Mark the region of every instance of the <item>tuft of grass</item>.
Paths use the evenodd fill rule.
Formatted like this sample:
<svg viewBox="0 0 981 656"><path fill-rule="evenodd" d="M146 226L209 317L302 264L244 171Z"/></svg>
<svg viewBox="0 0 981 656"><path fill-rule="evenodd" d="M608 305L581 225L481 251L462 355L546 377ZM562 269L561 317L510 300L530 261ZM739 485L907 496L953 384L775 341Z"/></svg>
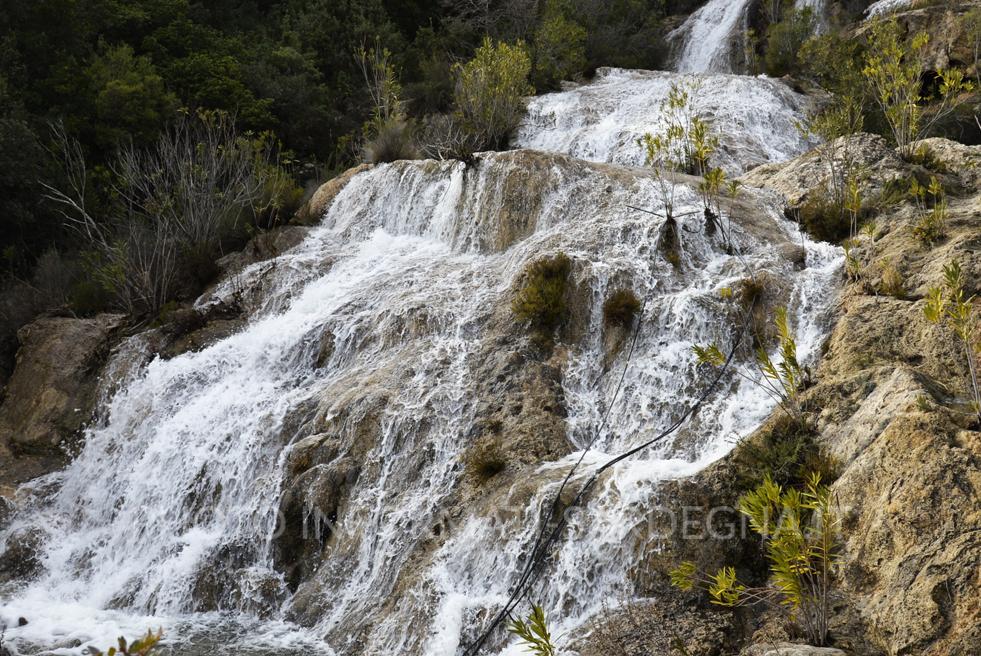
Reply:
<svg viewBox="0 0 981 656"><path fill-rule="evenodd" d="M398 117L385 122L377 128L377 133L364 145L364 160L370 164L388 163L400 160L407 160L418 159L420 155L416 142L413 125L409 120Z"/></svg>
<svg viewBox="0 0 981 656"><path fill-rule="evenodd" d="M526 271L523 284L512 303L512 310L518 319L527 323L537 332L544 335L550 335L568 319L568 310L566 296L569 275L571 271L571 261L563 252L554 256L541 259L531 264Z"/></svg>
<svg viewBox="0 0 981 656"><path fill-rule="evenodd" d="M628 328L632 325L637 314L641 308L641 302L633 291L628 289L620 289L613 293L605 302L603 306L604 323L608 326L617 326Z"/></svg>
<svg viewBox="0 0 981 656"><path fill-rule="evenodd" d="M833 243L838 243L850 236L851 218L845 210L834 202L828 194L811 192L797 209L800 223L810 236L818 240Z"/></svg>
<svg viewBox="0 0 981 656"><path fill-rule="evenodd" d="M470 453L466 463L466 470L471 477L480 483L484 483L507 469L507 460L496 443L486 443L476 448Z"/></svg>
<svg viewBox="0 0 981 656"><path fill-rule="evenodd" d="M895 265L891 260L881 260L879 264L881 279L878 291L881 293L901 300L906 298L907 294L903 277Z"/></svg>
<svg viewBox="0 0 981 656"><path fill-rule="evenodd" d="M823 479L831 481L837 478L838 465L833 459L824 455L814 441L815 434L812 424L798 421L784 413L776 415L772 423L752 437L739 445L734 454L740 485L748 489L756 487L768 476L782 486L797 488L803 486L810 472L819 472Z"/></svg>

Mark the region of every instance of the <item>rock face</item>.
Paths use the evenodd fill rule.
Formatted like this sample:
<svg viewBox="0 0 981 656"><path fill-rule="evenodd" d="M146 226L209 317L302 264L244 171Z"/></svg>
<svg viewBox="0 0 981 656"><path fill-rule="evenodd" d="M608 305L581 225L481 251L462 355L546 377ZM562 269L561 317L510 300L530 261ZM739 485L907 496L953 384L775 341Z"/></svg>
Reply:
<svg viewBox="0 0 981 656"><path fill-rule="evenodd" d="M960 177L968 193L952 197L945 239L931 247L920 243L911 233L920 213L905 202L876 218L879 228L875 238L865 236L857 249L860 273L843 295L839 318L817 371L817 384L805 393L805 404L814 409L818 426L817 440L823 452L838 462L841 474L832 487L843 516L839 588L844 598L832 623L837 645L857 654L874 653L943 655L974 654L981 641L981 581L978 568L981 561L981 431L967 405L969 382L963 352L949 332L925 321L923 297L929 288L942 285L944 264L959 259L971 290L977 289L981 266L978 242L979 198L974 170L964 165L981 156L981 149L933 139L925 141L942 167ZM792 197L794 193L806 193L820 177L820 153L811 153L785 166L760 168L743 178ZM874 184L883 176L909 176L916 172L884 148L877 138L861 135L852 140L864 145ZM729 502L732 492L711 483L725 478L724 469L734 467L731 457L688 483L716 502ZM876 294L879 261L894 261L906 291L900 299ZM760 645L746 654L812 654L811 648ZM716 567L727 562L710 541L703 546L702 561ZM680 559L692 555L680 545L673 546Z"/></svg>
<svg viewBox="0 0 981 656"><path fill-rule="evenodd" d="M16 453L45 456L58 453L60 446L72 446L72 441L92 415L97 385L97 375L125 318L120 315L101 315L92 319L42 318L24 327L18 335L21 346L18 353L16 369L7 387L3 404L0 408L0 439Z"/></svg>
<svg viewBox="0 0 981 656"><path fill-rule="evenodd" d="M363 164L346 171L321 185L297 213L292 222L302 226L314 225L322 219L338 194L355 175L370 168L370 164Z"/></svg>

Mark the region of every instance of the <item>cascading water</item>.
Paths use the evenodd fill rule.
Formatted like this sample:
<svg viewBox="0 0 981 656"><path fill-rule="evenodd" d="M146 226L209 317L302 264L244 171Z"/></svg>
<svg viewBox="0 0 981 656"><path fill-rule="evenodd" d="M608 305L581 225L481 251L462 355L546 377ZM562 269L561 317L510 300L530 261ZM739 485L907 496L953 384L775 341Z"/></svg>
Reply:
<svg viewBox="0 0 981 656"><path fill-rule="evenodd" d="M733 251L720 236L707 234L692 180L679 180L676 210L682 233L680 264L673 266L658 248L663 219L628 207L664 212L659 187L648 170L617 165L640 163L635 137L657 126L655 111L673 76L608 70L595 84L534 99L518 145L568 154L522 151L482 154L471 167L458 162L401 162L379 166L353 177L302 244L273 260L250 266L198 301L200 306L237 301L252 309L242 330L198 352L150 361L139 336L116 352L111 368L118 376L82 451L66 470L22 489L21 510L3 537L40 530L44 572L32 581L0 591L0 621L9 626L24 615L30 624L8 630L6 644L26 652L38 644L69 653L162 624L177 654L455 654L504 603L539 528L540 513L586 445L592 444L573 486L600 463L659 432L693 402L706 384L689 351L693 343L730 340L738 312L719 292L752 274L768 273L791 312L802 358L814 358L825 330L841 258L837 249L809 241L781 217L780 200L748 189L731 210ZM699 471L760 424L774 406L765 394L732 374L695 417L668 441L609 470L560 538L554 558L534 593L556 620L555 634L575 631L607 600L633 591L628 574L655 547L655 537L639 529L658 498L658 482ZM529 262L562 251L573 261L580 337L558 350L569 454L520 468L520 476L467 492L464 467L486 399L479 396L495 353L514 355L529 348L510 312L510 299ZM711 75L703 80L703 109L724 134L719 162L733 174L760 162L785 159L807 148L792 125L805 109L803 100L775 81ZM294 494L328 511L330 527L308 569L297 575L283 567L283 536L320 518L280 512ZM645 302L635 349L612 350L604 335L603 301L612 290L630 287ZM626 372L619 397L603 371ZM494 649L517 654L517 647L496 641Z"/></svg>
<svg viewBox="0 0 981 656"><path fill-rule="evenodd" d="M712 72L724 72L732 70L732 62L733 40L742 28L751 0L711 0L693 14L680 26L668 35L669 39L681 42L680 52L675 63L675 70L682 72L707 73Z"/></svg>

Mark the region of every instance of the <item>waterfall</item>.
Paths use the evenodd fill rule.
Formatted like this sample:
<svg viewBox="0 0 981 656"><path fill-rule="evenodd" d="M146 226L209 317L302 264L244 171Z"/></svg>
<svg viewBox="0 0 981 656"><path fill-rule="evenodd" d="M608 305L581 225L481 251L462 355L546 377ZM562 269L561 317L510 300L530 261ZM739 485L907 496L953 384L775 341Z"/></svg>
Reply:
<svg viewBox="0 0 981 656"><path fill-rule="evenodd" d="M706 232L694 180L679 180L675 210L682 233L680 262L672 265L658 248L664 207L655 178L642 164L636 137L659 126L656 108L677 74L604 70L593 84L533 99L516 141L523 150L479 154L474 163L419 161L380 165L354 176L301 244L272 260L250 265L197 301L200 307L235 300L249 306L249 319L239 331L200 350L165 359L152 355L139 334L116 349L99 421L87 430L84 449L66 469L21 489L22 507L0 541L27 530L41 535L43 572L34 580L0 590L0 622L12 628L20 615L31 623L8 630L6 645L26 653L41 646L69 655L162 625L177 654L454 655L506 601L540 524L540 511L588 446L574 486L609 458L646 441L672 423L704 391L705 377L693 361L691 345L719 340L729 347L739 308L721 293L753 273L765 273L791 314L801 360L814 361L826 331L842 259L838 249L811 241L783 218L781 200L751 189L731 206L732 244ZM722 457L774 410L771 398L732 372L696 415L668 440L610 469L570 521L535 595L556 620L555 635L575 633L608 599L632 593L629 572L657 547L657 538L643 529L663 481L693 474ZM716 163L733 175L757 164L789 158L808 148L794 127L807 103L779 82L726 75L702 77L699 107L723 136ZM488 413L530 368L554 370L566 449L539 460L509 451L506 472L478 487L467 480L467 462ZM561 251L572 261L574 335L560 342L548 361L540 363L509 305L529 263ZM688 70L722 67L722 44L747 3L712 0L689 29L689 42L714 43L710 53L688 53ZM645 303L634 349L611 348L601 306L612 290L631 288ZM284 540L296 538L300 523L310 555L283 562ZM518 653L502 634L492 646L501 653ZM741 358L735 366L752 376L751 364Z"/></svg>
<svg viewBox="0 0 981 656"><path fill-rule="evenodd" d="M724 72L732 70L732 59L733 43L737 38L736 32L742 28L751 0L710 0L693 14L680 26L668 35L669 40L680 41L681 47L675 65L675 70L682 72Z"/></svg>
<svg viewBox="0 0 981 656"><path fill-rule="evenodd" d="M872 4L865 10L865 14L868 19L884 16L904 8L911 4L911 0L879 0Z"/></svg>
<svg viewBox="0 0 981 656"><path fill-rule="evenodd" d="M672 84L684 80L699 85L693 101L699 114L712 124L721 141L712 163L735 175L760 164L789 159L806 151L810 145L795 126L805 116L809 102L779 81L727 74L683 76L671 73L600 68L593 83L566 91L535 97L530 102L527 116L516 136L517 146L566 153L585 160L635 166L644 164L644 155L636 140L646 132L656 133L665 127L657 110L667 96Z"/></svg>

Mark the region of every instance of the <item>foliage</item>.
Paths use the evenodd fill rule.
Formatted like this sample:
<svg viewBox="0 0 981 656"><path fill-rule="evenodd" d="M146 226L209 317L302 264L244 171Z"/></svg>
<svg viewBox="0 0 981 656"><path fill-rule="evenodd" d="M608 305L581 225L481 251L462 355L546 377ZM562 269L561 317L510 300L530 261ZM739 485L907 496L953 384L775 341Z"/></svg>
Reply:
<svg viewBox="0 0 981 656"><path fill-rule="evenodd" d="M111 168L114 200L108 211L109 221L96 220L87 197L87 165L80 145L61 130L55 132L60 143L67 185L63 190L46 184L47 198L60 207L66 220L81 236L88 249L97 254L92 273L101 286L113 293L120 307L131 313L155 313L176 295L181 274L194 278L197 285L207 282L207 273L222 247L230 239L240 239L247 225L255 225L258 216L275 216L278 204L297 201L292 184L278 172L271 140L261 137L250 139L239 135L230 119L219 114L202 114L199 118L183 120L148 149L131 146L121 149Z"/></svg>
<svg viewBox="0 0 981 656"><path fill-rule="evenodd" d="M906 298L906 290L903 278L901 274L893 261L885 259L879 262L880 279L879 292L897 299L902 299Z"/></svg>
<svg viewBox="0 0 981 656"><path fill-rule="evenodd" d="M745 488L756 487L767 475L782 485L801 487L811 472L819 472L823 479L831 480L837 476L837 462L823 455L821 450L815 442L813 426L807 422L798 422L785 413L777 414L763 429L739 444L734 454L740 485Z"/></svg>
<svg viewBox="0 0 981 656"><path fill-rule="evenodd" d="M978 376L978 353L981 349L981 336L978 319L974 305L974 296L968 297L964 289L964 275L960 262L956 259L944 267L944 286L931 288L928 293L924 313L928 321L937 325L945 326L956 336L964 350L967 361L972 395L972 404L980 422L981 420L981 388Z"/></svg>
<svg viewBox="0 0 981 656"><path fill-rule="evenodd" d="M547 619L541 606L533 605L532 610L526 621L520 618L512 619L509 625L509 631L516 636L525 644L527 652L540 656L556 656L557 650L553 644L547 623Z"/></svg>
<svg viewBox="0 0 981 656"><path fill-rule="evenodd" d="M370 163L390 162L402 159L415 159L418 153L415 146L413 128L406 112L406 106L402 99L402 88L395 71L391 53L377 42L370 50L363 46L358 50L357 57L373 107L371 117L362 127L364 160Z"/></svg>
<svg viewBox="0 0 981 656"><path fill-rule="evenodd" d="M630 327L641 308L641 302L633 291L628 289L619 289L606 299L603 306L603 315L605 324L613 326Z"/></svg>
<svg viewBox="0 0 981 656"><path fill-rule="evenodd" d="M765 69L768 75L776 77L793 73L798 70L798 54L803 45L815 30L816 22L813 9L808 6L801 9L791 8L782 19L770 25L767 31L767 46L764 58Z"/></svg>
<svg viewBox="0 0 981 656"><path fill-rule="evenodd" d="M87 647L87 653L91 656L132 656L149 656L157 651L161 640L163 636L162 630L158 630L157 634L150 631L143 637L130 643L123 637L118 637L118 645L111 647L105 652L93 647Z"/></svg>
<svg viewBox="0 0 981 656"><path fill-rule="evenodd" d="M946 234L946 224L948 205L944 188L937 178L933 175L928 186L923 186L916 178L912 180L909 193L919 209L921 216L913 228L914 237L924 245L930 246L944 238Z"/></svg>
<svg viewBox="0 0 981 656"><path fill-rule="evenodd" d="M525 274L523 284L512 303L512 310L518 319L529 323L534 330L543 335L548 335L565 322L568 312L566 297L568 280L571 270L571 260L562 252L553 257L541 259L531 264Z"/></svg>
<svg viewBox="0 0 981 656"><path fill-rule="evenodd" d="M456 65L457 82L454 97L456 112L462 126L472 134L477 135L482 146L487 149L499 148L505 145L510 134L519 124L525 109L525 97L535 92L528 82L531 66L531 61L524 43L520 41L513 45L485 38L472 59L466 63Z"/></svg>
<svg viewBox="0 0 981 656"><path fill-rule="evenodd" d="M755 360L760 376L756 377L741 376L760 387L794 420L802 424L804 420L800 404L800 392L808 378L807 372L797 359L796 342L790 330L786 308L776 308L773 323L776 330L780 360L775 362L762 343L756 348ZM694 345L693 350L698 363L718 368L724 366L726 358L719 347L715 343L706 346Z"/></svg>
<svg viewBox="0 0 981 656"><path fill-rule="evenodd" d="M644 151L646 165L652 167L664 210L666 223L664 235L676 243L662 244L662 250L677 259L680 246L674 212L675 185L671 173L684 173L703 176L710 170L709 159L718 147L719 140L709 123L698 114L696 101L701 89L701 82L693 77L680 82L672 82L668 95L661 104L659 114L665 126L658 134L646 133L638 139L638 144Z"/></svg>
<svg viewBox="0 0 981 656"><path fill-rule="evenodd" d="M939 96L929 115L925 114L921 104L932 99L922 96L920 74L923 67L924 52L929 38L925 31L914 35L908 44L904 42L899 24L894 20L878 21L872 25L869 51L866 56L863 73L875 99L883 112L900 153L906 155L911 153L912 143L928 133L935 124L956 110L958 95L973 88L972 83L964 80L963 72L957 69L939 70Z"/></svg>
<svg viewBox="0 0 981 656"><path fill-rule="evenodd" d="M586 65L585 48L587 33L583 27L566 16L565 4L570 4L559 0L547 0L542 21L535 34L533 46L534 61L533 80L537 89L552 89L557 87L560 81L571 79L582 74Z"/></svg>
<svg viewBox="0 0 981 656"><path fill-rule="evenodd" d="M839 519L834 511L830 488L821 484L821 475L812 474L801 489L781 486L767 476L762 483L739 500L739 510L749 521L751 528L763 538L770 566L771 581L764 587L750 587L740 582L733 567L723 567L714 574L702 574L694 563L684 562L671 573L672 585L687 590L698 587L706 589L713 604L731 607L744 606L775 601L788 610L793 618L798 621L812 644L823 645L827 642L833 567L837 559Z"/></svg>

